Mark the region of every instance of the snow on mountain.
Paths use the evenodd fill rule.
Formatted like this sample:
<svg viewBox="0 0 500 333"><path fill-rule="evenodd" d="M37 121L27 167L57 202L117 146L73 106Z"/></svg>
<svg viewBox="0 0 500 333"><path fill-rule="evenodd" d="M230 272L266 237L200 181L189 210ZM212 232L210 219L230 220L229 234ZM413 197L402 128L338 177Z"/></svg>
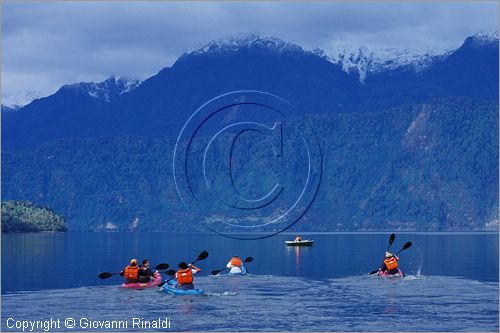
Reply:
<svg viewBox="0 0 500 333"><path fill-rule="evenodd" d="M379 48L370 49L366 47L356 47L349 45L340 45L333 48L306 50L295 44L288 43L278 38L272 37L265 37L257 35L251 35L243 38L225 39L213 41L198 49L188 51L186 54L191 55L199 55L213 53L235 52L241 49L255 48L260 49L268 49L277 52L291 51L295 52L312 53L322 57L335 64L340 65L345 72L358 72L360 81L364 82L367 76L373 73L400 69L411 70L418 72L425 70L429 66L436 61L448 57L455 49L439 49L419 50L415 49ZM498 42L498 31L492 32L480 32L471 37L474 43L478 45L494 42Z"/></svg>
<svg viewBox="0 0 500 333"><path fill-rule="evenodd" d="M366 47L355 47L351 45L339 45L332 48L307 50L295 44L289 43L274 37L265 37L254 34L242 38L222 39L210 42L203 47L187 51L184 55L197 55L233 52L243 49L267 50L275 52L287 52L315 54L339 66L347 73L358 72L361 83L365 81L368 75L381 72L401 69L408 70L413 70L417 72L424 70L437 60L443 59L455 51L451 49L431 49L426 51L411 49L384 48L370 49ZM98 83L90 82L82 82L63 86L61 89L80 89L97 99L108 103L114 98L134 89L143 82L138 80L131 80L112 76L106 80ZM11 110L17 109L41 97L39 92L30 91L19 95L6 96L2 95L1 104ZM491 32L480 32L466 39L465 43L470 43L474 46L488 45L492 43L498 43L498 31Z"/></svg>
<svg viewBox="0 0 500 333"><path fill-rule="evenodd" d="M3 105L2 103L1 108L1 112L14 112L20 109L21 107L22 106L16 105L11 106Z"/></svg>
<svg viewBox="0 0 500 333"><path fill-rule="evenodd" d="M342 45L334 48L306 50L295 44L285 42L279 38L271 37L265 37L257 35L251 35L243 38L223 39L210 42L203 47L186 52L187 55L198 55L231 52L235 52L239 50L251 48L256 49L266 49L278 52L285 52L312 53L324 58L329 61L342 67L345 72L350 72L355 71L359 73L360 81L363 82L368 74L386 70L392 70L403 67L412 69L419 71L425 68L434 61L440 58L445 57L452 51L448 50L430 50L423 52L417 50L388 48L371 50L365 47L357 48L347 45Z"/></svg>
<svg viewBox="0 0 500 333"><path fill-rule="evenodd" d="M37 91L27 91L25 92L20 92L16 94L6 95L1 95L1 104L4 109L10 111L14 110L15 111L28 104L32 101L41 97L41 93Z"/></svg>
<svg viewBox="0 0 500 333"><path fill-rule="evenodd" d="M410 69L419 72L424 70L433 63L438 60L446 58L457 49L430 49L425 51L414 49L407 49L385 48L369 49L365 47L358 48L347 45L343 45L337 47L328 49L323 52L328 60L335 64L340 65L344 71L348 72L355 71L359 72L360 81L364 82L368 74L390 70L403 69ZM498 31L480 32L471 37L467 38L473 45L482 46L494 43L498 43Z"/></svg>
<svg viewBox="0 0 500 333"><path fill-rule="evenodd" d="M69 90L80 90L101 101L108 103L114 98L127 92L131 91L141 84L143 82L141 81L133 79L131 80L112 76L104 81L99 83L89 82L83 82L72 84L68 84L61 87L60 91ZM21 108L35 100L42 97L40 92L29 91L21 94L7 96L2 94L1 102L3 111L15 111Z"/></svg>
<svg viewBox="0 0 500 333"><path fill-rule="evenodd" d="M357 48L350 46L342 46L329 49L324 52L328 60L335 64L340 65L345 72L357 71L359 73L360 81L364 82L368 74L390 70L394 70L402 68L415 70L417 72L422 71L435 61L444 58L450 54L453 50L428 50L424 52L418 50L389 48L369 49L365 47Z"/></svg>
<svg viewBox="0 0 500 333"><path fill-rule="evenodd" d="M253 34L242 38L222 39L210 42L201 48L189 50L186 54L191 55L200 55L210 53L215 53L234 52L239 50L248 48L261 49L265 49L277 52L282 52L286 51L290 52L306 52L301 47L295 44L285 42L279 38L271 37L265 37Z"/></svg>
<svg viewBox="0 0 500 333"><path fill-rule="evenodd" d="M483 45L493 43L498 43L499 38L498 31L491 31L489 32L479 32L472 36L472 40L475 44L479 45Z"/></svg>
<svg viewBox="0 0 500 333"><path fill-rule="evenodd" d="M104 102L109 103L113 99L118 96L131 91L141 84L142 82L138 80L130 80L113 76L102 82L97 83L91 82L82 82L63 86L61 89L79 89L84 91L93 97Z"/></svg>

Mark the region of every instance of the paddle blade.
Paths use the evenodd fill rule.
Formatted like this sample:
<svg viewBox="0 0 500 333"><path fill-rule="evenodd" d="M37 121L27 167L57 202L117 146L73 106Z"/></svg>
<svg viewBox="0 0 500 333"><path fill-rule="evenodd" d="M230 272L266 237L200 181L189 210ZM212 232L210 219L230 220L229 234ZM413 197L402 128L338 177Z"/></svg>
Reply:
<svg viewBox="0 0 500 333"><path fill-rule="evenodd" d="M397 254L398 254L403 251L411 247L412 246L412 242L411 241L406 243L405 243L403 247Z"/></svg>
<svg viewBox="0 0 500 333"><path fill-rule="evenodd" d="M222 271L220 270L213 270L211 273L211 275L216 275L220 273Z"/></svg>
<svg viewBox="0 0 500 333"><path fill-rule="evenodd" d="M253 261L253 257L248 257L243 261L247 263L249 262L252 262Z"/></svg>
<svg viewBox="0 0 500 333"><path fill-rule="evenodd" d="M208 257L208 253L207 251L203 251L198 257L196 261L203 260L207 258Z"/></svg>
<svg viewBox="0 0 500 333"><path fill-rule="evenodd" d="M156 266L155 267L156 270L164 270L168 269L169 265L170 264L162 263L160 264L159 264Z"/></svg>
<svg viewBox="0 0 500 333"><path fill-rule="evenodd" d="M404 245L402 249L403 250L405 250L411 247L412 246L412 242L410 242L412 241L408 242L405 244Z"/></svg>
<svg viewBox="0 0 500 333"><path fill-rule="evenodd" d="M102 272L104 273L101 273L97 276L101 279L106 279L114 275L114 274L106 272Z"/></svg>
<svg viewBox="0 0 500 333"><path fill-rule="evenodd" d="M395 235L393 232L390 236L389 240L389 244L387 250L387 252L394 241L395 239Z"/></svg>

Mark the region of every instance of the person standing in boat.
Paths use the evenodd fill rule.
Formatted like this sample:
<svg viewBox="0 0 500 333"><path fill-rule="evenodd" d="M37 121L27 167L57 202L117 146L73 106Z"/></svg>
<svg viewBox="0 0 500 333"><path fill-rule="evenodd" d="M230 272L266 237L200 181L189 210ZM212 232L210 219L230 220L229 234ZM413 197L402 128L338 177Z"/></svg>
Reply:
<svg viewBox="0 0 500 333"><path fill-rule="evenodd" d="M391 275L399 274L400 272L398 263L399 259L400 258L396 255L389 252L385 252L385 258L382 265L379 269L379 271L383 272L384 274Z"/></svg>
<svg viewBox="0 0 500 333"><path fill-rule="evenodd" d="M192 264L187 265L184 261L178 264L179 269L175 276L177 279L177 287L178 289L187 290L191 290L196 288L194 288L193 279L193 275L202 270Z"/></svg>
<svg viewBox="0 0 500 333"><path fill-rule="evenodd" d="M230 274L238 274L242 273L243 269L244 269L242 260L237 256L233 256L227 264L226 267L230 269Z"/></svg>

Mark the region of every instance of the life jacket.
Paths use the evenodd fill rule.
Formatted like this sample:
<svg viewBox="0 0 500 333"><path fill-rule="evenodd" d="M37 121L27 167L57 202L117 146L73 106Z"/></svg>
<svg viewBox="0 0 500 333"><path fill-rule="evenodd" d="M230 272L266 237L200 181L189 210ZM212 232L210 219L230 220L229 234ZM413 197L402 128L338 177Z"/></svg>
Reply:
<svg viewBox="0 0 500 333"><path fill-rule="evenodd" d="M179 269L177 273L177 278L178 284L189 284L193 283L193 274L191 269L189 268L185 269Z"/></svg>
<svg viewBox="0 0 500 333"><path fill-rule="evenodd" d="M389 257L391 258L386 258L384 261L385 266L386 264L387 270L392 270L398 268L398 263L395 257Z"/></svg>
<svg viewBox="0 0 500 333"><path fill-rule="evenodd" d="M242 266L243 264L240 258L234 257L233 257L230 262L231 265L234 266Z"/></svg>
<svg viewBox="0 0 500 333"><path fill-rule="evenodd" d="M137 266L127 266L124 271L124 277L127 279L132 280L136 280L138 279L139 267Z"/></svg>

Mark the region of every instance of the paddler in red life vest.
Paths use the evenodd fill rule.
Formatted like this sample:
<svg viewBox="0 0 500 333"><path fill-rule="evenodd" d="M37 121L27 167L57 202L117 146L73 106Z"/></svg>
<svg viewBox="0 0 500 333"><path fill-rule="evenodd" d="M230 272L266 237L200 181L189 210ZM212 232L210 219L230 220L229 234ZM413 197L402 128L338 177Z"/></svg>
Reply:
<svg viewBox="0 0 500 333"><path fill-rule="evenodd" d="M238 274L242 273L243 267L243 263L241 259L237 256L233 256L230 260L226 266L226 267L230 269L230 273L233 274Z"/></svg>
<svg viewBox="0 0 500 333"><path fill-rule="evenodd" d="M187 265L184 261L178 264L179 269L175 276L177 279L177 286L175 286L179 289L187 290L196 289L194 288L193 279L193 275L202 270L192 264Z"/></svg>
<svg viewBox="0 0 500 333"><path fill-rule="evenodd" d="M398 268L398 264L399 258L398 256L386 251L385 256L385 258L382 265L379 270L387 274L392 275L397 274L400 272Z"/></svg>

